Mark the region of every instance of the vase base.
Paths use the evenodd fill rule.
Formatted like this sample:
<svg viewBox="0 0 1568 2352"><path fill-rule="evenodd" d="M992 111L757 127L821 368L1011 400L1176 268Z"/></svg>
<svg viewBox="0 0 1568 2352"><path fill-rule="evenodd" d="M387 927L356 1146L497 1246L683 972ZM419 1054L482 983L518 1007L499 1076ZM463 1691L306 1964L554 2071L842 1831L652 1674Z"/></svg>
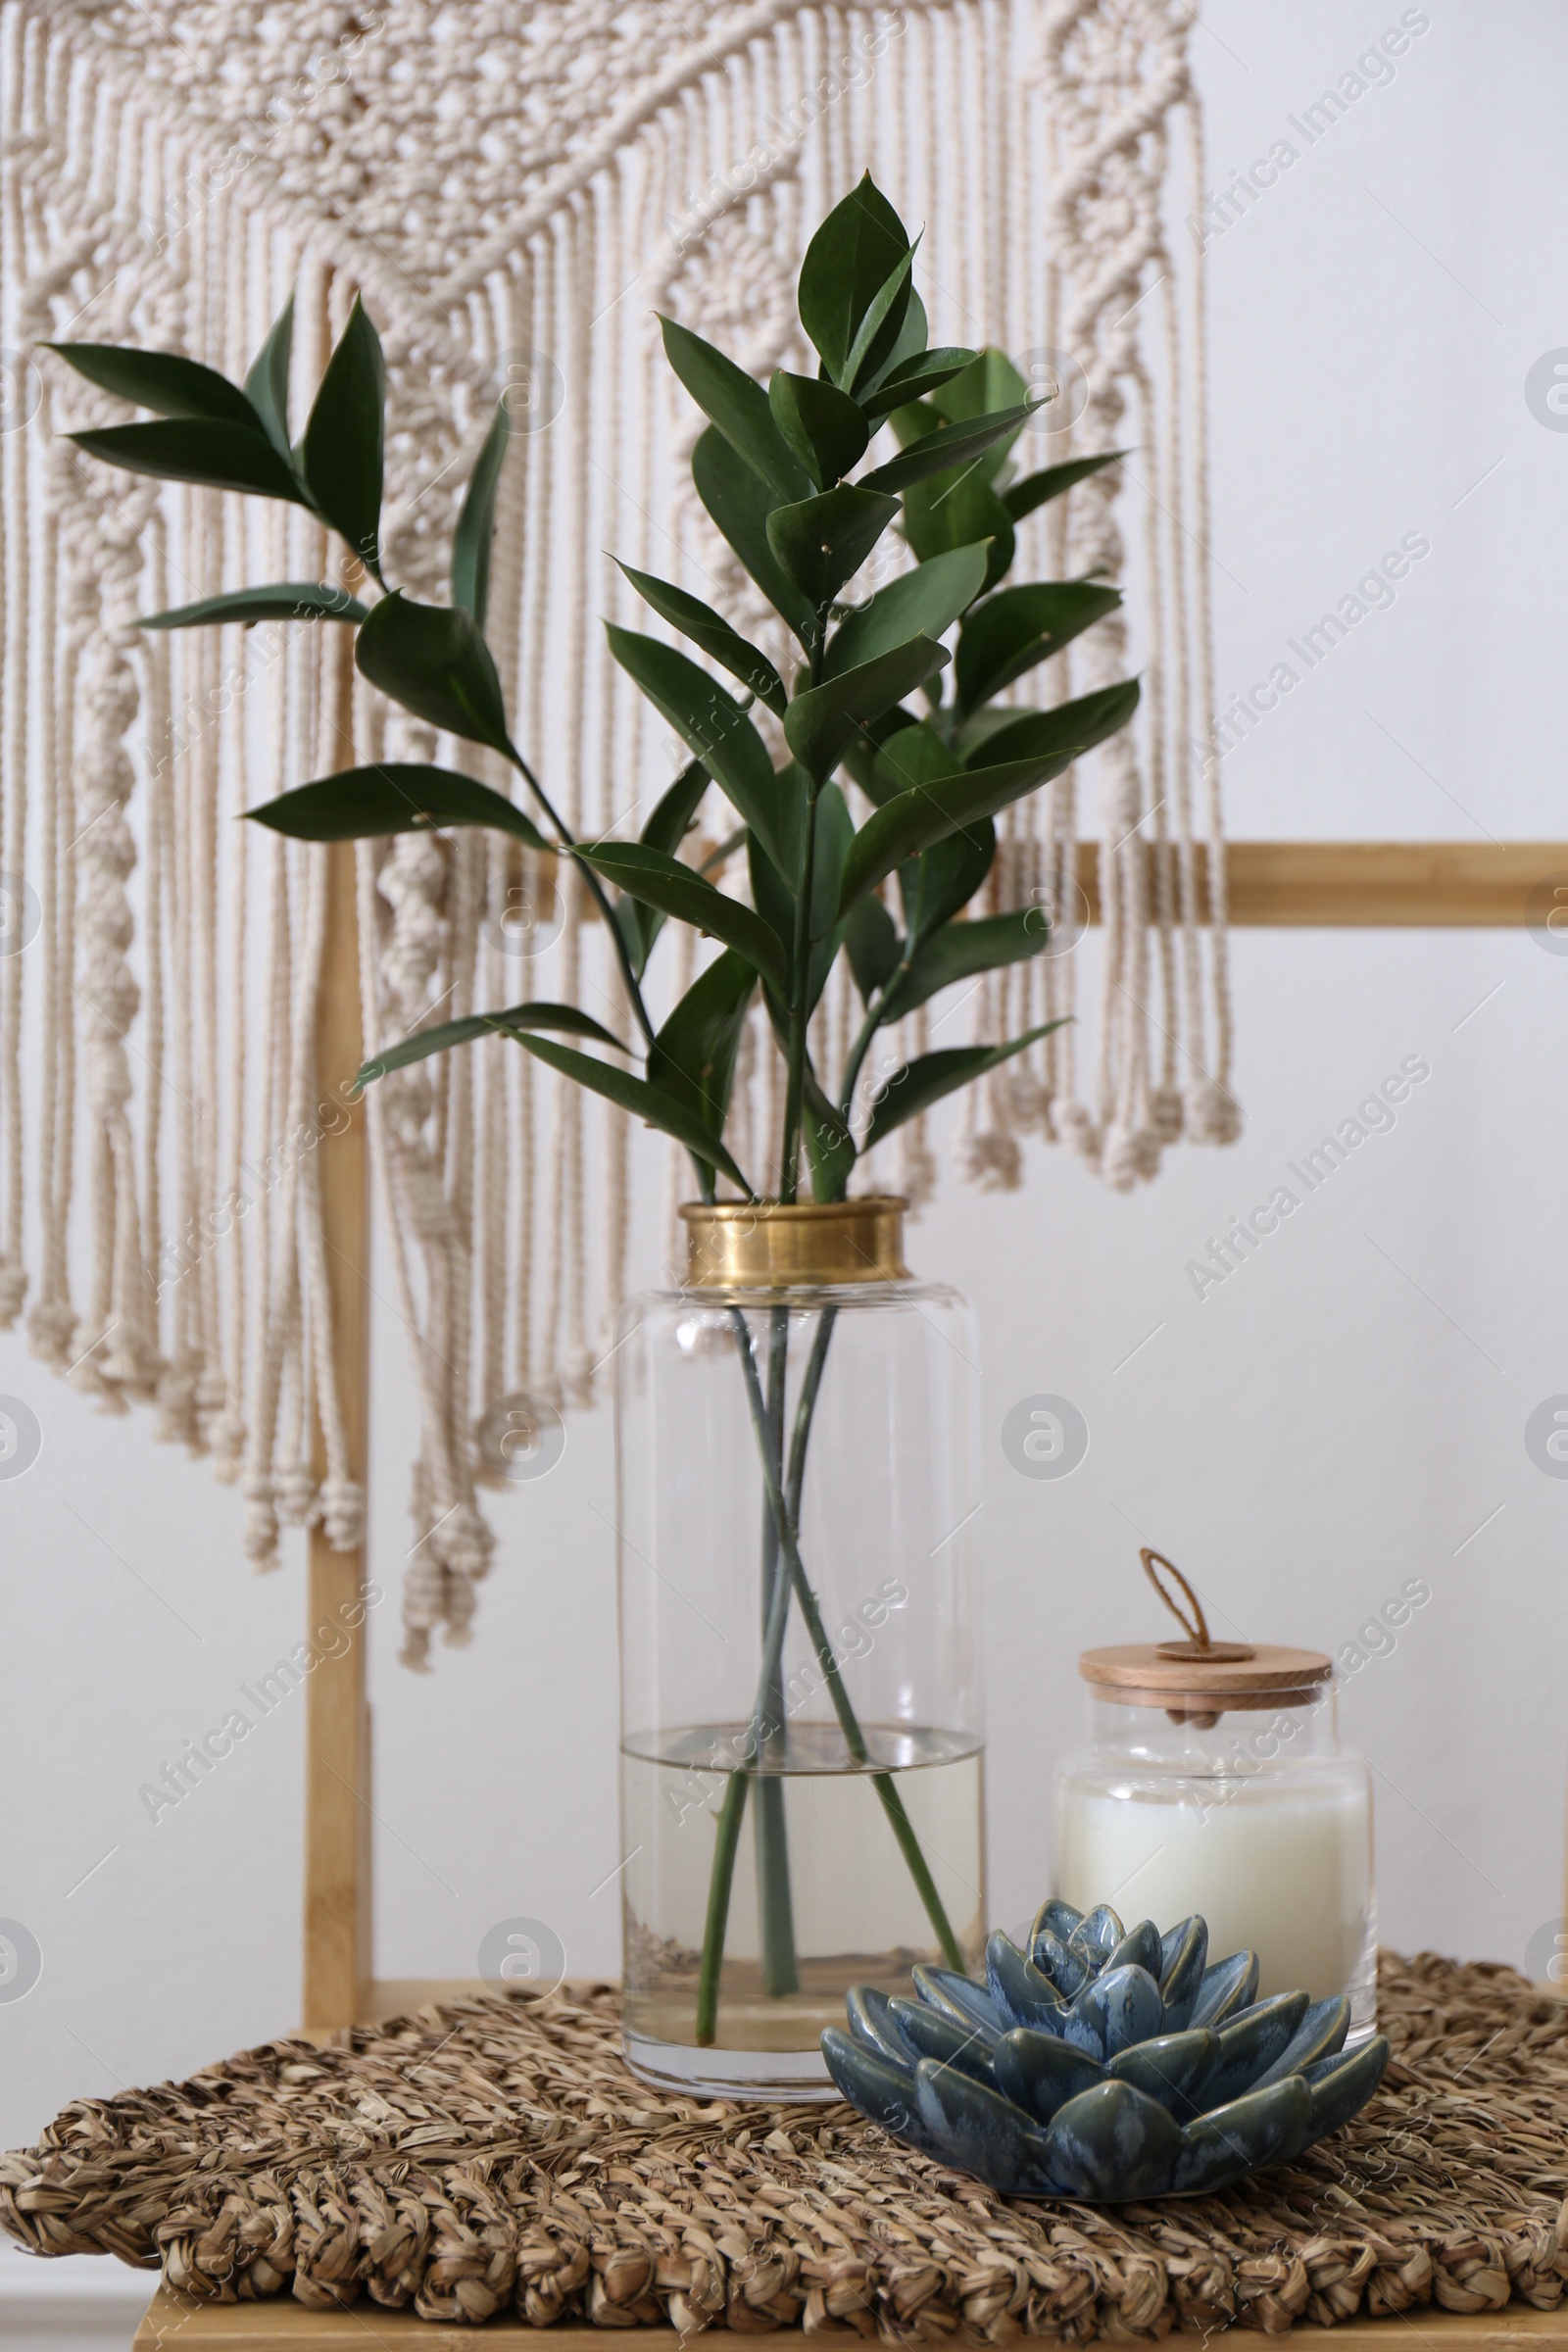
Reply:
<svg viewBox="0 0 1568 2352"><path fill-rule="evenodd" d="M773 2104L782 2102L826 2103L843 2096L830 2080L818 2049L755 2050L693 2046L654 2039L628 2031L623 2035L623 2053L632 2072L652 2086L676 2095Z"/></svg>

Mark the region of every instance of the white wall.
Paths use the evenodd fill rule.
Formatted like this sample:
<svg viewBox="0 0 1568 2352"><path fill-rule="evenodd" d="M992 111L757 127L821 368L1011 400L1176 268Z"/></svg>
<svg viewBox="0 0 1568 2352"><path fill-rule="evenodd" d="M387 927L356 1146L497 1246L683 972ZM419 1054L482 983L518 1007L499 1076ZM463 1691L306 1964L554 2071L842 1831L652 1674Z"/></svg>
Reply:
<svg viewBox="0 0 1568 2352"><path fill-rule="evenodd" d="M1151 1629L1135 1550L1150 1540L1190 1567L1228 1627L1337 1647L1409 1576L1427 1579L1433 1599L1346 1690L1347 1728L1377 1765L1380 1895L1387 1940L1515 1959L1562 1913L1564 1702L1560 1555L1568 1489L1533 1467L1522 1435L1531 1408L1568 1385L1564 1267L1551 1223L1568 1126L1561 1048L1568 963L1516 934L1248 934L1235 950L1245 1140L1227 1155L1184 1152L1136 1199L1112 1199L1063 1154L1035 1148L1022 1195L950 1194L914 1233L917 1268L956 1279L978 1304L986 1364L993 1914L1016 1919L1046 1880L1045 1792L1054 1757L1078 1735L1077 1649ZM1297 686L1224 765L1232 834L1568 838L1551 698L1560 667L1568 442L1526 409L1527 369L1568 337L1568 297L1555 242L1568 183L1560 127L1568 19L1544 0L1496 13L1436 0L1390 85L1369 89L1211 249L1215 579L1221 685L1247 690L1407 531L1431 541L1397 593ZM0 2145L27 2140L67 2099L175 2074L290 2024L298 2014L300 1717L285 1704L175 1813L148 1822L136 1788L299 1636L302 1563L257 1582L239 1559L237 1500L132 1422L100 1419L9 1338L0 1340L0 1390L27 1399L45 1430L37 1465L0 1490L0 1915L26 1922L45 1955L37 1988L0 2010ZM380 1970L468 1975L484 1928L516 1913L552 1923L576 1972L616 1966L611 1459L606 1415L575 1422L559 1470L495 1501L502 1541L473 1645L418 1680L397 1670L391 1606L375 1619ZM1194 51L1209 116L1210 182L1259 156L1400 14L1356 0L1289 11L1212 0ZM1399 1113L1224 1286L1196 1298L1185 1263L1409 1054L1431 1064ZM399 1332L388 1317L376 1345L377 1572L400 1571L413 1409ZM997 1431L1015 1399L1049 1390L1074 1398L1093 1433L1088 1460L1063 1483L1025 1481L1002 1457Z"/></svg>

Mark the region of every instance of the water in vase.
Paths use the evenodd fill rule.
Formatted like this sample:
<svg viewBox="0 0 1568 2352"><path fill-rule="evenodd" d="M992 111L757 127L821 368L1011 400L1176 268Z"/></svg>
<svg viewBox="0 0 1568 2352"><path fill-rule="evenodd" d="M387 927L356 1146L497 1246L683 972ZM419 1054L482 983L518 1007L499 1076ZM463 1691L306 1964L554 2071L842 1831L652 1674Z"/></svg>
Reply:
<svg viewBox="0 0 1568 2352"><path fill-rule="evenodd" d="M944 1956L889 1817L879 1776L902 1802L968 1969L978 1970L984 1953L983 1747L972 1736L913 1727L865 1724L870 1765L851 1768L836 1725L793 1724L763 1773L751 1774L730 1896L712 2045L698 2047L699 1987L720 1810L749 1735L739 1723L675 1729L629 1739L622 1745L624 2011L628 2055L637 2072L667 2086L728 2082L753 2094L776 2084L784 2095L834 2097L817 2047L823 2027L842 2024L845 1991L856 1983L906 1993L912 1965Z"/></svg>

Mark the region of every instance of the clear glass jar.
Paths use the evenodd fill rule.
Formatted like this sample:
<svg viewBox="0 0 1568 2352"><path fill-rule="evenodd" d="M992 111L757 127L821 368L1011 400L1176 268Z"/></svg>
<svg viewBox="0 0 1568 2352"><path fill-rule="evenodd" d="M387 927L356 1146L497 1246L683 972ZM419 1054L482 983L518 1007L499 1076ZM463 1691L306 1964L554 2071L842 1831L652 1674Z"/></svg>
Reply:
<svg viewBox="0 0 1568 2352"><path fill-rule="evenodd" d="M1054 1782L1054 1892L1082 1910L1108 1901L1129 1925L1149 1916L1163 1930L1195 1911L1207 1919L1212 1957L1248 1947L1260 1956L1259 1995L1302 1987L1315 1999L1345 1993L1351 1999L1351 2041L1364 2039L1376 2023L1376 1941L1370 1780L1364 1760L1340 1746L1330 1661L1320 1653L1241 1649L1229 1666L1208 1671L1211 1684L1228 1675L1230 1688L1200 1690L1106 1686L1095 1666L1158 1656L1141 1646L1087 1652L1080 1667L1090 1685L1089 1744L1059 1767ZM1312 1682L1248 1690L1243 1678L1282 1658L1311 1661Z"/></svg>
<svg viewBox="0 0 1568 2352"><path fill-rule="evenodd" d="M984 1950L983 1746L976 1616L975 1348L967 1308L954 1291L909 1280L901 1264L901 1202L863 1200L830 1206L688 1208L691 1265L683 1290L641 1294L622 1309L616 1348L617 1525L620 1620L625 2053L636 2073L661 2086L729 2096L835 2098L818 2044L856 1982L899 1992L920 1959L977 1970Z"/></svg>

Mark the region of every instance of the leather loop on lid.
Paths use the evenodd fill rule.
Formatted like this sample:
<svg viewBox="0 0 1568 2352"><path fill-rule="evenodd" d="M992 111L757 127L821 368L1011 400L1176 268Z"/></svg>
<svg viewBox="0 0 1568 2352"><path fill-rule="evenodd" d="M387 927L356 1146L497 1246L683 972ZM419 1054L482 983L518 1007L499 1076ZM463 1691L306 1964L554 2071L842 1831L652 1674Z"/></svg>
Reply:
<svg viewBox="0 0 1568 2352"><path fill-rule="evenodd" d="M1209 1724L1225 1709L1313 1704L1332 1676L1332 1662L1326 1653L1295 1647L1213 1642L1202 1607L1187 1577L1165 1556L1145 1545L1139 1553L1145 1573L1188 1638L1156 1643L1124 1644L1084 1651L1079 1658L1079 1675L1106 1697L1123 1704L1163 1708L1178 1720L1186 1716ZM1192 1610L1189 1616L1156 1570L1172 1578Z"/></svg>

